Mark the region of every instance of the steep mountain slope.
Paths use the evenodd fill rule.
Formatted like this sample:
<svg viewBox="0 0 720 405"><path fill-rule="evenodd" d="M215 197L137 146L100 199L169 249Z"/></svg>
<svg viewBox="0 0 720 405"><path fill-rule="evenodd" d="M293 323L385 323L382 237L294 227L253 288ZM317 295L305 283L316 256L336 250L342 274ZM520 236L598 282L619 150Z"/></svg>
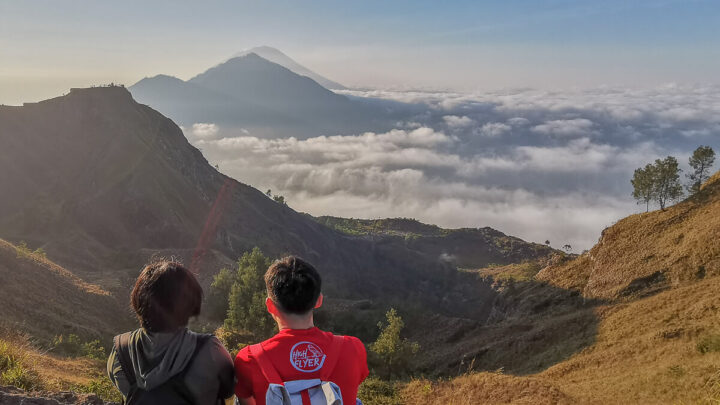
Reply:
<svg viewBox="0 0 720 405"><path fill-rule="evenodd" d="M290 136L303 137L382 130L391 128L394 119L384 108L367 102L360 102L332 92L308 77L300 75L278 64L266 60L254 53L249 53L215 66L185 82L162 75L144 79L129 88L138 101L152 106L182 125L188 126L198 122L214 122L229 131L249 130L252 134L264 136Z"/></svg>
<svg viewBox="0 0 720 405"><path fill-rule="evenodd" d="M720 273L720 183L720 174L717 174L706 183L698 194L666 210L633 215L623 219L604 231L598 243L587 253L570 262L549 267L541 271L538 278L560 287L577 289L588 297L611 299L645 294Z"/></svg>
<svg viewBox="0 0 720 405"><path fill-rule="evenodd" d="M534 243L529 243L488 227L478 228L444 229L434 225L428 225L412 219L400 218L376 219L378 220L350 219L326 216L315 218L318 222L342 232L362 238L373 240L381 239L402 244L408 248L430 256L434 256L461 268L473 269L494 265L501 265L548 258L552 254L558 252L547 246Z"/></svg>
<svg viewBox="0 0 720 405"><path fill-rule="evenodd" d="M622 403L637 404L716 403L720 398L720 329L717 322L718 296L720 289L719 249L720 177L719 172L705 184L700 193L666 210L630 216L604 231L599 243L588 253L573 259L561 260L543 269L532 280L519 282L508 280L499 283L506 315L499 323L475 327L454 325L446 326L448 341L453 341L458 352L451 356L444 352L422 362L438 364L444 356L457 358L459 353L472 360L455 366L460 370L491 371L501 367L507 372L527 376L530 380L500 379L486 373L476 373L447 382L418 381L407 386L403 393L406 403L435 402L466 404L477 403L467 394L481 387L494 390L487 403L523 403L523 399L504 394L520 385L527 388L529 397L542 397L549 387L557 389L573 403L592 404ZM435 384L432 390L421 389L426 384Z"/></svg>
<svg viewBox="0 0 720 405"><path fill-rule="evenodd" d="M109 338L118 327L128 327L133 324L132 319L126 311L117 310L121 307L109 293L99 286L90 284L39 254L0 239L0 327L28 333L38 340L50 341L56 335L74 333L87 339L91 336Z"/></svg>
<svg viewBox="0 0 720 405"><path fill-rule="evenodd" d="M237 57L241 57L253 53L271 62L275 63L284 67L299 75L309 77L324 87L333 90L343 90L347 88L341 84L328 79L320 75L301 65L277 49L266 46L261 46L246 50L234 56Z"/></svg>
<svg viewBox="0 0 720 405"><path fill-rule="evenodd" d="M720 276L707 279L627 303L597 306L593 311L597 318L597 325L590 342L584 349L562 361L551 364L543 371L520 373L520 377L500 376L486 372L477 372L454 379L436 382L424 380L415 381L404 388L402 395L405 404L428 403L475 404L480 397L482 403L495 404L556 403L544 402L549 395L562 403L586 404L712 404L720 400L720 330L717 323L717 297L720 290ZM506 356L505 361L532 362L536 360L498 344L498 350ZM471 356L458 370L462 373L469 369L471 364L475 370L496 370L484 367L481 358L471 363ZM508 346L514 340L533 341L515 331L507 330L512 335L507 341ZM559 318L559 328L564 326Z"/></svg>
<svg viewBox="0 0 720 405"><path fill-rule="evenodd" d="M330 229L284 205L276 203L257 190L218 173L186 139L174 123L149 107L136 103L126 89L120 87L73 89L67 96L21 107L0 107L0 171L9 175L0 177L0 236L13 240L24 240L33 246L42 246L53 260L81 272L84 277L116 291L128 286L142 264L155 254L178 257L193 265L205 283L222 266L228 266L245 251L257 246L272 257L291 252L303 256L319 266L327 280L327 294L338 298L419 301L434 311L460 314L477 319L485 319L491 310L484 294L491 294L489 286L461 282L463 276L433 256L424 255L396 244L386 244L352 238ZM446 300L450 291L464 300Z"/></svg>
<svg viewBox="0 0 720 405"><path fill-rule="evenodd" d="M233 58L202 73L190 79L188 83L243 100L249 100L258 105L285 112L292 112L295 116L300 116L310 113L320 114L323 109L329 109L328 113L350 111L353 106L349 99L324 88L308 77L297 75L286 68L262 58L253 53L244 56Z"/></svg>
<svg viewBox="0 0 720 405"><path fill-rule="evenodd" d="M171 117L181 117L186 125L199 122L211 122L220 125L228 125L232 126L241 121L244 127L251 128L262 125L273 120L278 125L284 125L299 124L299 120L284 116L278 111L260 106L249 101L216 91L166 75L159 75L154 77L142 79L131 88L133 95L144 103L153 106L162 106L163 113Z"/></svg>

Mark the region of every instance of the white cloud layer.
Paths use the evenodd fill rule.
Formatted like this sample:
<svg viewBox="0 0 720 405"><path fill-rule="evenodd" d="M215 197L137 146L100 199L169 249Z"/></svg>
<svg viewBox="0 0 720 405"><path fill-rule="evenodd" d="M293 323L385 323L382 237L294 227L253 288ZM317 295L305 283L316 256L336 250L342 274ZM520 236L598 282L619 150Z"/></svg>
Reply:
<svg viewBox="0 0 720 405"><path fill-rule="evenodd" d="M425 112L405 119L399 128L387 132L314 137L304 140L293 138L263 139L243 133L225 134L213 124L194 124L189 137L220 170L262 190L269 189L286 197L292 208L313 214L369 218L403 216L447 227L492 227L537 243L549 238L555 247L570 243L577 251L593 246L602 229L625 215L639 210L630 197L630 179L634 168L671 153L685 163L690 152L700 144L720 148L720 88L666 86L657 90L610 89L557 93L528 90L474 95L451 93L389 92L352 92L355 96L378 97L424 105Z"/></svg>
<svg viewBox="0 0 720 405"><path fill-rule="evenodd" d="M212 123L196 123L192 125L191 133L195 137L201 139L209 139L213 138L217 135L219 130L218 126Z"/></svg>

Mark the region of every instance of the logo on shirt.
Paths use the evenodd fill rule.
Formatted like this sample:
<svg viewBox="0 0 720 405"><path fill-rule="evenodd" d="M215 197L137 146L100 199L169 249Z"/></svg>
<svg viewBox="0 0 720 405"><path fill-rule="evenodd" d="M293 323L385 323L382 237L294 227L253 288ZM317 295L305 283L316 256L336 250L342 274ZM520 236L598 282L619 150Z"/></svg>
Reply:
<svg viewBox="0 0 720 405"><path fill-rule="evenodd" d="M295 343L290 352L290 364L297 370L303 372L313 372L319 370L323 366L326 356L318 345L306 341Z"/></svg>

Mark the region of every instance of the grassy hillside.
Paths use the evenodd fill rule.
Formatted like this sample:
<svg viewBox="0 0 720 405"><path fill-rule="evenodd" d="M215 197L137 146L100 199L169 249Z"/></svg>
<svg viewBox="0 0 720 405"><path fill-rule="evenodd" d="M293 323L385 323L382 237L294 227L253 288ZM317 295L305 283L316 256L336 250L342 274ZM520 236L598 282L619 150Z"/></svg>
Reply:
<svg viewBox="0 0 720 405"><path fill-rule="evenodd" d="M599 243L588 253L573 259L555 260L533 277L538 266L514 265L479 270L478 275L495 279L498 290L505 303L506 316L497 324L456 330L457 354L464 352L467 360L457 366L458 374L468 373L452 380L439 381L419 380L408 384L400 394L404 403L474 404L480 402L489 404L562 403L602 404L710 404L720 402L720 325L717 320L720 285L720 234L720 176L719 172L705 184L699 194L666 210L630 216L604 231ZM507 376L488 372L502 367Z"/></svg>
<svg viewBox="0 0 720 405"><path fill-rule="evenodd" d="M530 243L488 227L478 228L445 229L434 225L425 224L413 219L403 218L367 219L341 218L328 216L314 218L322 224L354 237L372 240L377 242L396 243L430 257L437 258L461 268L476 268L491 265L503 265L548 257L557 251L547 246L535 243Z"/></svg>
<svg viewBox="0 0 720 405"><path fill-rule="evenodd" d="M494 373L482 372L473 373L451 380L440 381L420 380L407 385L401 394L406 404L425 403L469 404L483 403L492 404L567 403L598 404L675 404L716 403L720 398L720 326L717 321L718 297L720 290L720 278L715 277L628 303L598 306L593 310L599 319L592 344L565 360L551 366L543 371L521 376L499 376Z"/></svg>
<svg viewBox="0 0 720 405"><path fill-rule="evenodd" d="M98 395L103 399L117 401L121 399L114 389L105 375L105 361L88 358L70 358L53 355L35 348L29 343L28 338L18 334L0 330L0 385L4 388L0 393L0 403L47 403L26 399L22 402L21 398L4 397L3 393L14 391L6 386L13 386L30 392L34 392L33 397L40 391L43 397L56 399L62 403L91 404L97 403L97 399L87 395L91 393ZM24 392L16 393L25 396ZM73 395L67 392L74 391Z"/></svg>
<svg viewBox="0 0 720 405"><path fill-rule="evenodd" d="M549 267L541 271L537 278L559 287L579 290L587 297L610 299L637 296L680 285L720 273L720 190L720 172L706 183L698 194L665 210L633 215L621 220L614 225L604 230L598 243L587 253L572 261Z"/></svg>
<svg viewBox="0 0 720 405"><path fill-rule="evenodd" d="M15 245L0 239L0 317L2 326L31 334L35 338L47 342L57 335L64 334L75 334L87 338L112 336L118 328L129 327L133 322L129 315L108 292L99 286L87 283L69 271L49 260L40 253L35 253L28 248Z"/></svg>

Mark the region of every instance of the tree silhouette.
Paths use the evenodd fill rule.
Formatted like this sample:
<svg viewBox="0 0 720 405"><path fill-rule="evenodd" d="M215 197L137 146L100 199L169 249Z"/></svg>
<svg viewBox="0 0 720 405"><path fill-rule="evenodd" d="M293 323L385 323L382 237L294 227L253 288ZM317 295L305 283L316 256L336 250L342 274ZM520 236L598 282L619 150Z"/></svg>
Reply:
<svg viewBox="0 0 720 405"><path fill-rule="evenodd" d="M647 164L644 168L639 168L635 170L633 178L631 182L634 188L632 196L638 201L638 204L645 203L646 205L646 212L649 212L649 203L654 199L655 187L655 166L651 164Z"/></svg>
<svg viewBox="0 0 720 405"><path fill-rule="evenodd" d="M675 157L669 156L664 159L657 159L654 164L649 164L644 167L635 170L633 178L631 182L634 188L633 193L633 197L638 200L638 203L645 203L647 212L649 209L649 201L656 201L663 211L669 202L679 200L683 195L683 188L679 179L681 170Z"/></svg>
<svg viewBox="0 0 720 405"><path fill-rule="evenodd" d="M682 197L683 193L683 189L679 179L680 170L676 157L669 156L664 159L657 159L655 163L654 176L655 180L654 185L654 197L660 206L661 210L665 210L666 206L669 201L675 201Z"/></svg>
<svg viewBox="0 0 720 405"><path fill-rule="evenodd" d="M715 159L715 151L709 146L700 146L695 150L693 154L689 159L689 165L694 170L686 175L690 182L687 186L687 190L692 194L698 192L703 183L708 179L710 168L713 164Z"/></svg>

